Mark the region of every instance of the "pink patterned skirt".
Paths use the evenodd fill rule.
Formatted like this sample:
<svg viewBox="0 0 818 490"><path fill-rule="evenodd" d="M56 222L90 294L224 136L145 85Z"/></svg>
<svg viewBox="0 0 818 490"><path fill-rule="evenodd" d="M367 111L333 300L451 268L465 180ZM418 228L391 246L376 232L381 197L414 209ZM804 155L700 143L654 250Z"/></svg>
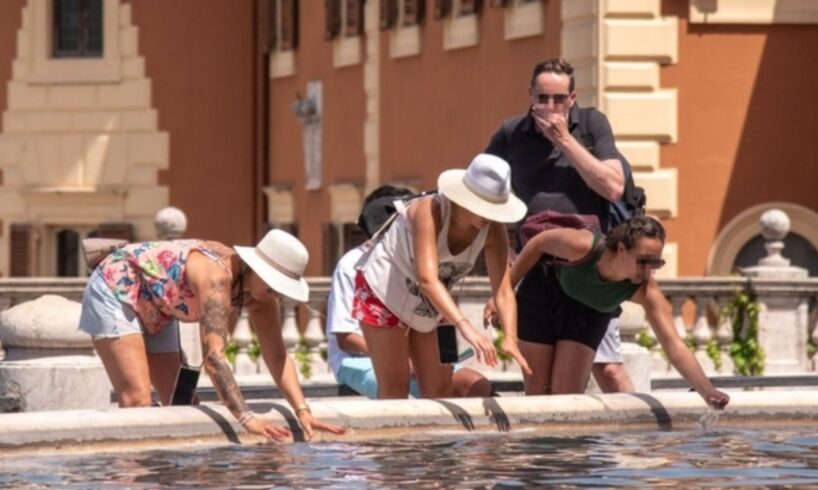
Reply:
<svg viewBox="0 0 818 490"><path fill-rule="evenodd" d="M357 271L355 279L355 291L352 312L353 318L368 325L380 328L400 328L402 325L400 319L389 310L379 299L373 292L361 271Z"/></svg>

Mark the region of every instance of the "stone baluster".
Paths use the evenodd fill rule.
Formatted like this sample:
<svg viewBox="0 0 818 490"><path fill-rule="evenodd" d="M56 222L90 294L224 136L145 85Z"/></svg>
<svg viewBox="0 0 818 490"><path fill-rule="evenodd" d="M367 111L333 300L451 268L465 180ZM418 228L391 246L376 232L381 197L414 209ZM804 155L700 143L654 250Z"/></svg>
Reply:
<svg viewBox="0 0 818 490"><path fill-rule="evenodd" d="M296 313L297 303L286 300L281 302L282 316L282 337L288 352L292 352L297 345L300 338L297 322Z"/></svg>
<svg viewBox="0 0 818 490"><path fill-rule="evenodd" d="M719 347L721 364L719 372L723 374L733 374L735 367L730 352L734 336L731 318L725 315L720 314L718 320L718 324L716 328L715 337ZM718 307L720 313L730 297L718 296L716 299Z"/></svg>
<svg viewBox="0 0 818 490"><path fill-rule="evenodd" d="M326 374L328 370L327 364L323 358L321 352L327 345L324 333L324 327L322 319L324 315L318 308L320 304L310 302L307 306L309 316L303 338L308 350L310 358L310 370L312 375L321 374Z"/></svg>
<svg viewBox="0 0 818 490"><path fill-rule="evenodd" d="M252 334L247 316L243 314L238 320L232 338L236 341L238 348L235 358L234 367L234 372L238 375L249 375L258 373L257 364L251 358L248 351L252 341Z"/></svg>
<svg viewBox="0 0 818 490"><path fill-rule="evenodd" d="M692 333L695 346L695 356L705 372L709 374L715 372L715 364L708 354L707 349L708 345L713 338L713 333L710 327L707 317L707 310L710 302L710 298L706 296L698 296L694 298L695 309L695 321Z"/></svg>

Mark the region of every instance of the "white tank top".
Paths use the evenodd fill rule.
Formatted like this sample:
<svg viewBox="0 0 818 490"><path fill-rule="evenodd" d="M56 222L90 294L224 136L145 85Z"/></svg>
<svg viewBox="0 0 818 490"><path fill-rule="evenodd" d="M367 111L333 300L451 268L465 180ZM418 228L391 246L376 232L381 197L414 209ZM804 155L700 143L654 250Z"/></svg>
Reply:
<svg viewBox="0 0 818 490"><path fill-rule="evenodd" d="M422 295L418 285L412 227L407 217L407 208L401 201L396 201L397 217L388 230L376 240L371 249L360 260L357 268L363 272L364 277L375 294L400 320L408 326L422 332L432 331L438 325L440 314L428 299ZM483 249L489 228L488 226L479 231L472 243L456 256L449 251L448 238L451 215L451 202L440 193L434 196L422 197L409 204L410 207L422 199L437 199L440 204L442 227L437 239L437 249L439 264L438 276L445 287L449 290L472 270L479 253Z"/></svg>

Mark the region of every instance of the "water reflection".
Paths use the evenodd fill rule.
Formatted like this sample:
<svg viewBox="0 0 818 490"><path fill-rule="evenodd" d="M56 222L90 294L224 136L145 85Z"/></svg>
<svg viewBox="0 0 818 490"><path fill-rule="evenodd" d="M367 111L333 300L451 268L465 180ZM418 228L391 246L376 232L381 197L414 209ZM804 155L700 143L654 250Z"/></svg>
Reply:
<svg viewBox="0 0 818 490"><path fill-rule="evenodd" d="M0 488L140 489L145 488L349 488L464 488L595 487L666 486L670 487L787 486L818 483L818 432L790 429L760 431L738 430L602 434L590 437L523 437L518 433L440 435L426 439L407 439L349 443L339 442L307 444L220 447L204 449L66 456L6 458L0 466Z"/></svg>

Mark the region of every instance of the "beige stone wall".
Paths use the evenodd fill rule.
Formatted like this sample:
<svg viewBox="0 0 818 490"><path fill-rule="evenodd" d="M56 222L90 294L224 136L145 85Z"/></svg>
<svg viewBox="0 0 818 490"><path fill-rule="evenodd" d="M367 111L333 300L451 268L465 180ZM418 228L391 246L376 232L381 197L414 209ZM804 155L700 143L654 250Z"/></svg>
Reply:
<svg viewBox="0 0 818 490"><path fill-rule="evenodd" d="M158 185L157 171L169 166L169 134L158 131L156 110L151 107L151 81L145 76L145 61L138 51L138 28L132 25L130 6L117 0L105 0L105 55L100 59L50 59L48 48L51 34L48 0L29 0L21 12L22 24L17 36L17 50L13 65L13 76L6 86L8 106L2 117L0 137L0 168L4 174L0 189L0 215L4 228L0 242L0 274L7 275L9 266L8 227L12 222L33 222L42 226L41 275L53 275L53 230L67 227L86 233L102 221L132 222L138 240L154 237L153 215L168 203L168 189Z"/></svg>
<svg viewBox="0 0 818 490"><path fill-rule="evenodd" d="M661 167L659 145L677 141L677 94L674 89L661 87L659 81L660 65L676 63L678 55L678 20L674 17L661 17L661 0L562 0L562 56L576 67L577 94L580 105L594 105L607 114L613 128L619 148L633 166L636 183L646 188L649 199L647 212L661 218L671 218L677 215L677 199L678 177L675 169ZM675 277L678 270L677 245L671 241L664 250L668 266L661 270L661 277Z"/></svg>

